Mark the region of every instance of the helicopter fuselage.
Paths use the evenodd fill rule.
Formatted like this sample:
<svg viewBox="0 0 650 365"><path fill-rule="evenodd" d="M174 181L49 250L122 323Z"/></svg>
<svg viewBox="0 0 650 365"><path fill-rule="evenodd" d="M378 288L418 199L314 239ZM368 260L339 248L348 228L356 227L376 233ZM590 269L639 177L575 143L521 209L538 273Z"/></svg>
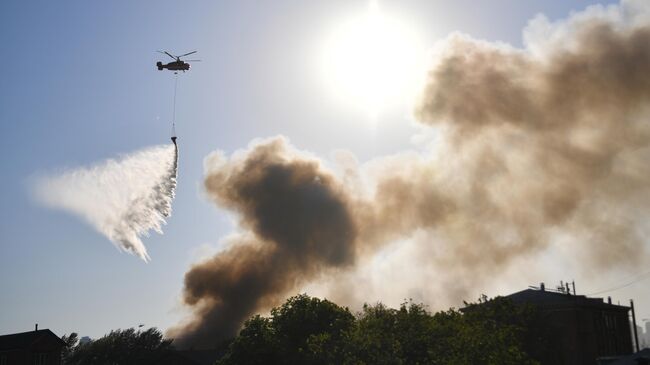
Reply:
<svg viewBox="0 0 650 365"><path fill-rule="evenodd" d="M169 69L167 70L176 71L186 71L190 69L190 64L182 61L176 61L165 64L161 62L157 62L156 66L157 66L158 70Z"/></svg>

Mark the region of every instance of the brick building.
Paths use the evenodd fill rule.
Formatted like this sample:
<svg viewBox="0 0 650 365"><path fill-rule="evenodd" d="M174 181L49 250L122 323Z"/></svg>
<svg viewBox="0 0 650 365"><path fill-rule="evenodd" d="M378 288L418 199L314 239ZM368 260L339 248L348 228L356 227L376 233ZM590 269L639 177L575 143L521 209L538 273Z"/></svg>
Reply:
<svg viewBox="0 0 650 365"><path fill-rule="evenodd" d="M542 319L539 324L544 330L547 349L542 356L542 364L565 365L597 365L597 359L606 358L614 358L633 353L633 348L629 315L630 307L612 304L610 299L607 303L601 298L590 298L583 295L573 295L568 289L560 292L545 290L543 283L539 289L528 289L505 296L517 304L532 304L540 310Z"/></svg>

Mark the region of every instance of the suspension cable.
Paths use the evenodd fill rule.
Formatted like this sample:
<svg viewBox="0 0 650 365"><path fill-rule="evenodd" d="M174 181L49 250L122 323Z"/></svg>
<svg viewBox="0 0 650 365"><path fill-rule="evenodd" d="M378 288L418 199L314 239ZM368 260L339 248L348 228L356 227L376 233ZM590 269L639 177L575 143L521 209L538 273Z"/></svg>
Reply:
<svg viewBox="0 0 650 365"><path fill-rule="evenodd" d="M175 77L174 93L173 102L173 109L172 128L172 136L176 136L175 125L176 106L177 92L178 79L178 75L176 72Z"/></svg>

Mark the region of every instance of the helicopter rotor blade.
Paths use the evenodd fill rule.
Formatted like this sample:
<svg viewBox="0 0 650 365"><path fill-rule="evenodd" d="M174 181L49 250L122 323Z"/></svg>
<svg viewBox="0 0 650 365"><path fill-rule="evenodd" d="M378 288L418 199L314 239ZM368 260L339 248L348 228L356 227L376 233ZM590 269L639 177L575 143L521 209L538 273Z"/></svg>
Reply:
<svg viewBox="0 0 650 365"><path fill-rule="evenodd" d="M167 55L173 59L175 60L178 58L174 56L169 53L170 52L164 51L159 51L157 52L165 54Z"/></svg>
<svg viewBox="0 0 650 365"><path fill-rule="evenodd" d="M198 51L193 51L179 56L177 57L182 57L196 53Z"/></svg>
<svg viewBox="0 0 650 365"><path fill-rule="evenodd" d="M184 62L201 62L201 60L184 60Z"/></svg>

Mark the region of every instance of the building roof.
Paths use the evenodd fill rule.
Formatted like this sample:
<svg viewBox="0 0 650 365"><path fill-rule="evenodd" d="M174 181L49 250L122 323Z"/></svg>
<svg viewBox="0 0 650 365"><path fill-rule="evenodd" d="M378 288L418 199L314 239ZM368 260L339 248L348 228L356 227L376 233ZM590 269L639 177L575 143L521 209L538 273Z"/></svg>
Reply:
<svg viewBox="0 0 650 365"><path fill-rule="evenodd" d="M550 306L582 306L597 307L625 311L629 310L630 308L626 306L616 305L607 303L601 298L590 298L583 295L576 295L551 291L543 290L527 289L505 296L516 303L526 303Z"/></svg>
<svg viewBox="0 0 650 365"><path fill-rule="evenodd" d="M29 347L41 339L45 337L49 337L54 338L63 346L66 344L57 336L53 332L48 329L43 329L41 330L31 331L27 332L11 334L0 336L0 351L28 348Z"/></svg>

